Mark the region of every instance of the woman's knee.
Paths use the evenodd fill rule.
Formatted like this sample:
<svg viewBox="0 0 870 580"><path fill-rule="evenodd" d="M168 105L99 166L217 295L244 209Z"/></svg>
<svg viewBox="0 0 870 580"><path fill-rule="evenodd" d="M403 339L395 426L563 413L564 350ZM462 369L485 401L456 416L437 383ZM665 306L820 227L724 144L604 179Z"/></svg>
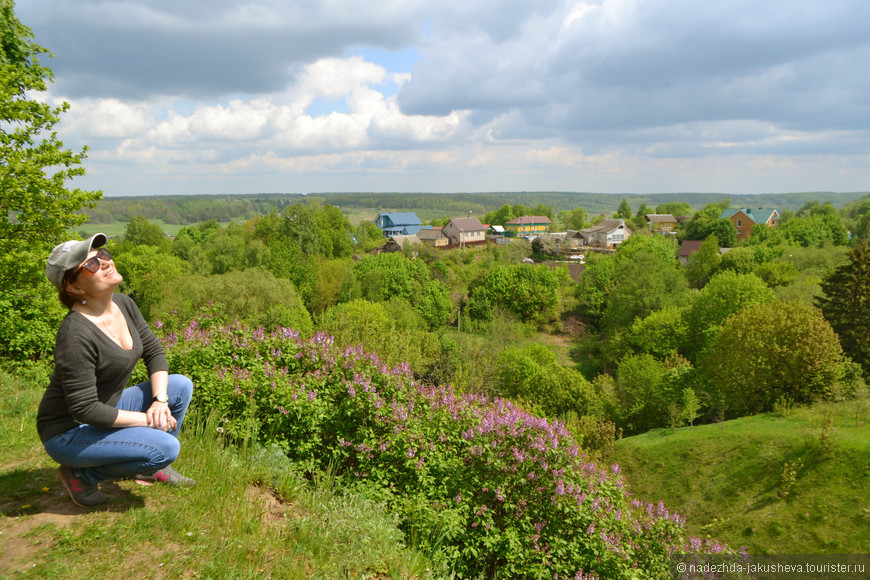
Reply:
<svg viewBox="0 0 870 580"><path fill-rule="evenodd" d="M169 375L168 388L168 394L171 396L179 396L186 404L189 403L192 397L193 385L192 381L187 376L179 374Z"/></svg>
<svg viewBox="0 0 870 580"><path fill-rule="evenodd" d="M165 437L161 437L159 442L156 446L162 456L162 462L160 458L154 458L159 462L169 464L176 460L180 453L180 443L177 438L167 433Z"/></svg>

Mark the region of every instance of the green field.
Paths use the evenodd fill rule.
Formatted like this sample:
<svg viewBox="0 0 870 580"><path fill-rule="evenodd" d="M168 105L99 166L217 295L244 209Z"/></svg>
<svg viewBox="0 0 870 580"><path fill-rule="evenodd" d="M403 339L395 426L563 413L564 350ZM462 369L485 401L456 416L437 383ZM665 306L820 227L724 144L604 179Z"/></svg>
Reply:
<svg viewBox="0 0 870 580"><path fill-rule="evenodd" d="M663 500L665 505L687 517L687 531L694 536L713 537L734 547L746 546L754 554L866 553L870 544L870 402L866 399L835 404L825 403L809 408L796 409L779 415L770 413L715 424L677 429L660 429L618 441L614 458L621 466L634 495L648 501ZM793 485L789 486L785 463L795 467Z"/></svg>
<svg viewBox="0 0 870 580"><path fill-rule="evenodd" d="M125 232L128 222L121 222L117 221L110 224L99 224L85 223L78 227L77 231L87 234L89 236L98 233L103 233L110 237L117 237L122 236ZM158 225L167 235L175 236L181 228L186 226L179 224L168 224L161 220L148 220L153 224Z"/></svg>

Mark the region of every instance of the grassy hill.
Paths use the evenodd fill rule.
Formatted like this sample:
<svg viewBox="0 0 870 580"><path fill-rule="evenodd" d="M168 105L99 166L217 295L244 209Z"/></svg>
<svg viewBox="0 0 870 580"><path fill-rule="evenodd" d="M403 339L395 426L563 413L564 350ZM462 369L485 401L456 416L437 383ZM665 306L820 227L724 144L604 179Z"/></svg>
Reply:
<svg viewBox="0 0 870 580"><path fill-rule="evenodd" d="M677 429L662 429L618 441L613 459L620 464L635 496L647 499L656 498L687 517L687 532L694 535L711 536L736 547L745 546L751 554L865 553L870 545L870 402L866 399L836 404L827 403L777 414L769 413L715 424Z"/></svg>

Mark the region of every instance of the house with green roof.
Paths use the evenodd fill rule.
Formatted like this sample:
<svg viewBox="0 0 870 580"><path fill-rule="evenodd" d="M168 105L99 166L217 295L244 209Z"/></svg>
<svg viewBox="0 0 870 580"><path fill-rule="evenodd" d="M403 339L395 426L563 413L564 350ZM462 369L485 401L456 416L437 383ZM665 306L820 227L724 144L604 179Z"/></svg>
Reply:
<svg viewBox="0 0 870 580"><path fill-rule="evenodd" d="M747 239L751 234L752 227L757 224L765 224L771 227L778 227L779 215L776 209L764 208L730 208L723 211L718 218L723 219L729 219L734 225L737 231L737 240L740 241Z"/></svg>

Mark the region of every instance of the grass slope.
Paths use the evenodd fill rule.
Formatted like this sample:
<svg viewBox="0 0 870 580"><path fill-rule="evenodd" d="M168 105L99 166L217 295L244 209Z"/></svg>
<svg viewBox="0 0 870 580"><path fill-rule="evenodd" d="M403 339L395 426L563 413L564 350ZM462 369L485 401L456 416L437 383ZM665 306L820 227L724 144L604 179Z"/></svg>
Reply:
<svg viewBox="0 0 870 580"><path fill-rule="evenodd" d="M129 480L101 485L112 501L103 507L82 510L72 504L55 475L56 465L44 452L35 431L35 412L43 389L41 380L17 378L0 371L0 448L0 578L252 578L429 578L429 562L423 554L405 546L395 518L379 503L344 492L328 474L313 482L304 481L282 453L259 449L234 449L223 446L217 426L191 417L182 434L182 454L177 463L180 471L199 480L195 489L180 489L159 485L143 487Z"/></svg>
<svg viewBox="0 0 870 580"><path fill-rule="evenodd" d="M753 554L866 553L870 544L870 406L866 400L835 404L827 403L777 414L769 413L711 425L658 430L618 441L614 452L634 495L645 499L657 498L687 517L687 532L695 536L712 536L735 547L745 546ZM795 466L791 485L785 465Z"/></svg>

